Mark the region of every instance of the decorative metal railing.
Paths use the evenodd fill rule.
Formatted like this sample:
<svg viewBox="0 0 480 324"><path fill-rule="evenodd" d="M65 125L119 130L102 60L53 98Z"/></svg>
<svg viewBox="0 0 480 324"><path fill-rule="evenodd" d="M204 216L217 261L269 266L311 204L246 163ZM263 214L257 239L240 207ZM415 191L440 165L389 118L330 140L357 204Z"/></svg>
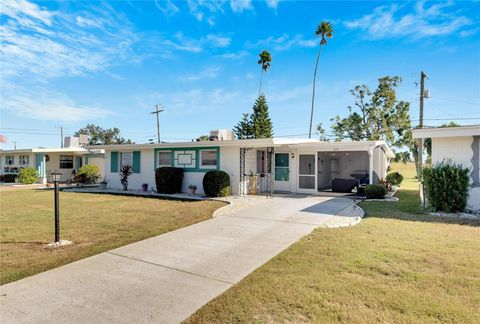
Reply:
<svg viewBox="0 0 480 324"><path fill-rule="evenodd" d="M273 185L272 164L273 148L269 147L267 150L267 162L266 173L252 174L246 174L246 160L245 162L246 152L251 148L240 148L240 186L239 191L240 195L261 195L271 197L273 192Z"/></svg>

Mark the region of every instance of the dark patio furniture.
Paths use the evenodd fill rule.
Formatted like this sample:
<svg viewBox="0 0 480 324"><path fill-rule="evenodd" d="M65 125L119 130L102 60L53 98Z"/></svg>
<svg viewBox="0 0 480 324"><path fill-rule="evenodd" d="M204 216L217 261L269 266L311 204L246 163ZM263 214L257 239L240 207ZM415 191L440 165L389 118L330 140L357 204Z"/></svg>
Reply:
<svg viewBox="0 0 480 324"><path fill-rule="evenodd" d="M332 191L335 192L340 192L345 193L352 192L353 189L358 186L359 182L359 180L355 179L336 179L332 180Z"/></svg>

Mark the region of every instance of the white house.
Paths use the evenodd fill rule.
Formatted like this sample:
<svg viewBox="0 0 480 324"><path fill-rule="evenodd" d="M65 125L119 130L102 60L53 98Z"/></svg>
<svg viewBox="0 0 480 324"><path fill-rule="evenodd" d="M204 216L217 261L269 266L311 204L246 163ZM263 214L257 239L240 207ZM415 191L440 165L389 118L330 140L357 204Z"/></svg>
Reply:
<svg viewBox="0 0 480 324"><path fill-rule="evenodd" d="M66 181L72 178L72 170L78 170L82 166L86 164L93 164L99 167L102 178L105 169L104 162L104 151L100 149L88 149L81 147L75 137L65 137L65 148L37 148L9 150L0 150L0 175L9 174L17 174L21 168L32 167L37 169L38 173L38 182L45 184L51 172L56 171L62 173L61 181Z"/></svg>
<svg viewBox="0 0 480 324"><path fill-rule="evenodd" d="M479 163L480 141L480 125L472 126L448 127L415 129L412 132L414 138L431 138L432 142L432 164L440 162L444 160L450 160L455 163L460 164L470 169L471 185L467 204L467 208L473 210L480 210L480 167Z"/></svg>
<svg viewBox="0 0 480 324"><path fill-rule="evenodd" d="M155 170L163 165L184 168L183 192L187 192L190 184L198 185L197 193L203 194L202 179L207 170L222 170L230 174L232 194L247 194L252 186L261 191L267 190L316 194L323 190L331 190L332 186L341 187L352 183L357 184L360 180L375 184L380 179L385 177L390 158L394 157L392 150L382 141L350 142L323 142L319 140L275 138L268 139L222 140L220 136L217 140L179 143L143 144L130 144L94 146L105 150L105 174L110 188L122 188L119 175L120 165L131 164L134 172L129 179L129 189L140 189L143 183L147 183L149 187L155 188ZM255 183L251 183L253 178Z"/></svg>

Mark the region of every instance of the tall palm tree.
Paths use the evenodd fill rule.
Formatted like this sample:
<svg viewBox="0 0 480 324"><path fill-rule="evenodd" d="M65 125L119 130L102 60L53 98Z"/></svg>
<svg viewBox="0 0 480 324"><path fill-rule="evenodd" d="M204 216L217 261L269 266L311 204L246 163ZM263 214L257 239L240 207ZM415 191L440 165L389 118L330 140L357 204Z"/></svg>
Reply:
<svg viewBox="0 0 480 324"><path fill-rule="evenodd" d="M261 94L262 82L263 74L264 70L266 73L267 71L270 67L270 63L272 60L271 55L267 50L263 50L259 55L260 58L258 62L257 62L260 66L261 64L261 74L259 90L259 98Z"/></svg>
<svg viewBox="0 0 480 324"><path fill-rule="evenodd" d="M326 38L330 38L333 37L333 29L332 24L326 21L322 21L317 27L315 34L321 37L319 49L318 53L314 72L313 85L312 99L311 112L310 121L309 134L309 138L311 138L314 107L316 78L318 66L321 50L323 45L326 45Z"/></svg>

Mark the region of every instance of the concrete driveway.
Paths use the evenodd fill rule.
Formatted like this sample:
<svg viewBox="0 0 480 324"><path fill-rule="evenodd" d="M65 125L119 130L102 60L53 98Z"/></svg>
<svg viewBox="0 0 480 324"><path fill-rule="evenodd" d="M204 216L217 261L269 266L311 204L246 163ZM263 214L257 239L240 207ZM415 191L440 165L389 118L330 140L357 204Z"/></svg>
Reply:
<svg viewBox="0 0 480 324"><path fill-rule="evenodd" d="M213 219L103 253L27 278L0 287L1 312L0 322L5 323L105 323L179 323L206 303L226 290L273 257L319 226L335 227L353 225L359 221L360 211L349 198L316 197L297 195L282 195L270 199L260 198L234 199L233 204L218 211Z"/></svg>

